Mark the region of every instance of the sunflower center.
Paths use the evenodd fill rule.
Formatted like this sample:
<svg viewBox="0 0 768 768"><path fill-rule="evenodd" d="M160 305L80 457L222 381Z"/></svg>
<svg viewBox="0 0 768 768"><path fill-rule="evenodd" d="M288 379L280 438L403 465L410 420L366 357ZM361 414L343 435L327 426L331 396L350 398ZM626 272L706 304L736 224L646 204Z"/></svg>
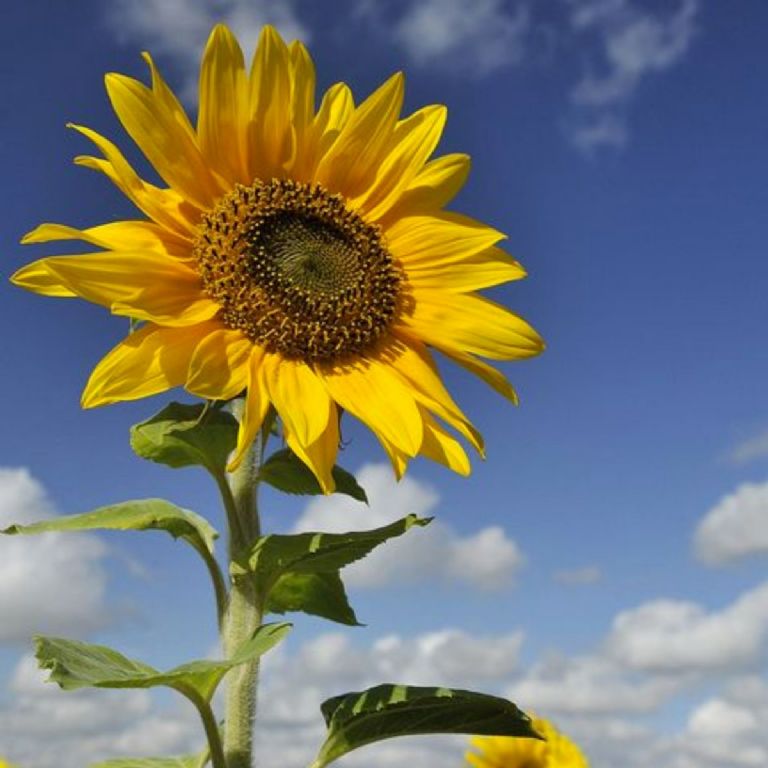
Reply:
<svg viewBox="0 0 768 768"><path fill-rule="evenodd" d="M342 196L330 194L319 185L274 179L266 183L258 181L249 187L238 185L202 218L194 253L206 293L221 306L220 317L228 327L241 330L249 339L285 356L310 362L338 361L366 351L382 336L397 314L401 291L401 274L381 240L380 229L363 221L359 215L347 209Z"/></svg>

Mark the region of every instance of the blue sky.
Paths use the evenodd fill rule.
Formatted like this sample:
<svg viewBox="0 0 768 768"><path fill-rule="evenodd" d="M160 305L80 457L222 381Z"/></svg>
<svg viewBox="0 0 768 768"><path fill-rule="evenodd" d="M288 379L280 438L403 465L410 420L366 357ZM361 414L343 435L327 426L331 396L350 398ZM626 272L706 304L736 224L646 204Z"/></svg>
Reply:
<svg viewBox="0 0 768 768"><path fill-rule="evenodd" d="M115 139L142 166L103 94L102 73L113 70L146 78L139 51L151 49L173 86L190 96L202 43L213 22L226 19L250 49L265 20L309 43L322 87L345 79L360 99L396 69L406 70L406 110L437 101L449 105L449 122L439 151L471 153L474 172L453 206L509 233L508 250L523 262L531 277L494 291L494 296L531 320L549 342L542 358L505 367L522 398L515 410L464 373L443 366L449 386L486 437L489 457L465 480L419 460L396 490L372 437L350 423L343 464L362 471L374 499L370 509L352 509L337 499L313 501L264 496L265 521L275 531L322 522L338 527L368 527L413 510L437 515L436 524L351 576L354 603L367 628L350 630L299 617L295 634L266 670L264 746L281 765L306 762L319 735L318 703L325 696L399 674L412 682L446 682L500 692L552 718L584 744L597 768L764 766L768 761L768 688L764 655L768 642L768 420L764 395L768 366L761 335L768 319L765 195L768 174L765 28L768 8L758 0L727 4L703 0L477 0L471 7L457 0L305 2L173 0L67 4L37 0L8 7L2 28L0 142L5 191L0 217L4 278L24 262L57 249L18 246L19 237L43 220L86 226L132 215L129 205L105 180L70 163L87 145L64 124L79 121ZM171 701L142 694L77 693L82 716L65 726L68 696L41 686L28 657L28 635L41 630L108 642L159 666L209 654L215 643L208 585L192 555L157 534L0 543L0 752L29 768L82 765L103 756L187 749L199 739L192 715ZM125 322L85 303L42 299L6 285L1 302L4 426L0 449L0 522L49 513L73 513L127 498L163 496L221 522L214 491L202 473L163 470L133 457L127 442L128 427L161 407L168 397L83 413L79 393L92 365L125 333ZM461 740L426 740L373 749L347 765L460 764Z"/></svg>

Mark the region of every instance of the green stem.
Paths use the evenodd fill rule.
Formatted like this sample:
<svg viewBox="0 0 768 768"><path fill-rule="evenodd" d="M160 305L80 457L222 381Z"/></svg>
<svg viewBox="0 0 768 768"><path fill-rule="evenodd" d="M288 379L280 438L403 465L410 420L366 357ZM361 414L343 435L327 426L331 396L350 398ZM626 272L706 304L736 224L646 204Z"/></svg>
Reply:
<svg viewBox="0 0 768 768"><path fill-rule="evenodd" d="M226 582L217 561L205 547L195 545L205 563L211 578L214 590L215 596L219 631L221 632L224 623L228 602L228 592Z"/></svg>
<svg viewBox="0 0 768 768"><path fill-rule="evenodd" d="M219 728L209 702L200 696L193 688L186 686L178 686L177 690L189 699L198 711L202 720L208 743L212 768L227 768Z"/></svg>
<svg viewBox="0 0 768 768"><path fill-rule="evenodd" d="M235 667L228 675L225 704L224 749L226 768L252 768L252 740L256 709L256 688L258 673L258 660ZM249 449L239 467L229 477L232 505L232 515L236 522L230 531L230 562L240 560L260 533L260 526L257 503L258 477L266 435L262 432ZM222 636L225 656L230 659L242 644L251 637L261 623L261 606L252 580L244 578L233 578ZM242 418L242 401L236 401L235 415Z"/></svg>

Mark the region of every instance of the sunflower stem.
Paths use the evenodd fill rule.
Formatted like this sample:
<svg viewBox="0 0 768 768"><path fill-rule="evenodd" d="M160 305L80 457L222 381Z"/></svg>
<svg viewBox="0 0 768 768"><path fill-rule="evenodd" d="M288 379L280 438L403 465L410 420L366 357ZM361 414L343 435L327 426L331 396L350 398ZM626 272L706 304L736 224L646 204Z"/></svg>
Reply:
<svg viewBox="0 0 768 768"><path fill-rule="evenodd" d="M228 675L225 702L224 751L227 768L253 768L252 746L256 709L256 695L258 676L258 660L234 668ZM234 563L243 558L252 542L261 534L257 502L258 480L266 435L262 431L247 452L238 468L229 475L229 484L236 523L230 529L230 562ZM262 613L255 587L251 579L233 578L222 634L223 650L227 658L232 657L240 646L251 637L261 623ZM243 401L235 401L233 409L235 416L242 418Z"/></svg>

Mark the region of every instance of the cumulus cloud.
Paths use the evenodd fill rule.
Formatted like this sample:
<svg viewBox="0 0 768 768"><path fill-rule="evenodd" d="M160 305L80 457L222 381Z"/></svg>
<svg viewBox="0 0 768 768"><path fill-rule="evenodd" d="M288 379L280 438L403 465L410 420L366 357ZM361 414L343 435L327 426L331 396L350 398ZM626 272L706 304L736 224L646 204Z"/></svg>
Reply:
<svg viewBox="0 0 768 768"><path fill-rule="evenodd" d="M530 25L530 17L526 7L521 4L512 12L502 0L474 0L471 6L462 0L422 0L412 3L395 25L392 32L394 39L416 64L446 67L459 70L464 74L482 76L507 65L517 63L523 56Z"/></svg>
<svg viewBox="0 0 768 768"><path fill-rule="evenodd" d="M395 583L411 583L424 579L434 582L444 580L466 583L482 589L500 588L510 584L523 563L523 556L517 544L498 526L485 527L473 535L462 536L445 523L435 519L427 528L410 530L402 537L384 544L365 559L344 569L345 581L352 587L378 587ZM409 475L398 483L387 464L368 464L356 475L369 497L369 507L342 495L315 498L307 506L295 527L296 532L316 530L338 532L383 526L408 514L427 516L438 506L439 496L434 489Z"/></svg>
<svg viewBox="0 0 768 768"><path fill-rule="evenodd" d="M26 642L33 633L75 633L79 635L102 626L110 620L110 610L105 599L106 576L103 564L107 549L98 538L87 534L70 535L44 534L37 536L2 536L0 540L0 643ZM0 530L14 523L28 523L54 516L54 509L42 486L23 468L0 468Z"/></svg>
<svg viewBox="0 0 768 768"><path fill-rule="evenodd" d="M196 99L198 68L203 47L214 23L225 22L239 38L247 53L251 55L263 24L273 24L287 40L298 39L308 42L311 37L310 31L298 18L295 0L117 0L108 6L108 21L119 41L136 44L155 53L172 57L182 69L184 95L189 100Z"/></svg>
<svg viewBox="0 0 768 768"><path fill-rule="evenodd" d="M739 680L716 695L698 704L689 715L685 729L676 740L676 747L683 756L681 762L688 760L691 765L713 768L736 766L759 768L768 764L768 692L763 681L756 678Z"/></svg>
<svg viewBox="0 0 768 768"><path fill-rule="evenodd" d="M154 706L150 692L142 690L109 691L93 689L63 692L57 686L44 683L44 673L37 669L33 656L24 656L16 666L9 685L13 698L7 708L0 707L0 742L5 757L17 764L39 768L77 768L110 757L166 754L200 750L202 741L196 713L190 705L180 700L178 708L162 709Z"/></svg>
<svg viewBox="0 0 768 768"><path fill-rule="evenodd" d="M768 582L738 596L733 603L718 611L707 611L697 603L665 599L652 601L630 610L621 612L614 620L612 630L607 639L607 646L615 657L630 668L654 671L668 670L676 672L734 669L757 662L764 650L768 629Z"/></svg>
<svg viewBox="0 0 768 768"><path fill-rule="evenodd" d="M535 710L560 715L606 715L626 713L643 713L655 710L672 693L680 687L680 680L638 676L624 668L613 659L598 654L570 657L559 654L554 654L533 665L524 676L508 687L506 694L511 698Z"/></svg>
<svg viewBox="0 0 768 768"><path fill-rule="evenodd" d="M694 537L694 546L697 556L703 561L711 565L722 565L752 555L768 553L768 483L761 484L743 484L732 493L724 497L706 514L697 527Z"/></svg>
<svg viewBox="0 0 768 768"><path fill-rule="evenodd" d="M569 0L571 8L571 27L578 40L588 35L596 37L601 51L601 62L596 69L593 64L570 91L575 110L570 135L575 145L587 152L601 146L622 147L627 138L625 106L647 75L661 72L676 64L688 50L695 35L699 0L680 0L670 9L660 13L641 6L631 0Z"/></svg>

